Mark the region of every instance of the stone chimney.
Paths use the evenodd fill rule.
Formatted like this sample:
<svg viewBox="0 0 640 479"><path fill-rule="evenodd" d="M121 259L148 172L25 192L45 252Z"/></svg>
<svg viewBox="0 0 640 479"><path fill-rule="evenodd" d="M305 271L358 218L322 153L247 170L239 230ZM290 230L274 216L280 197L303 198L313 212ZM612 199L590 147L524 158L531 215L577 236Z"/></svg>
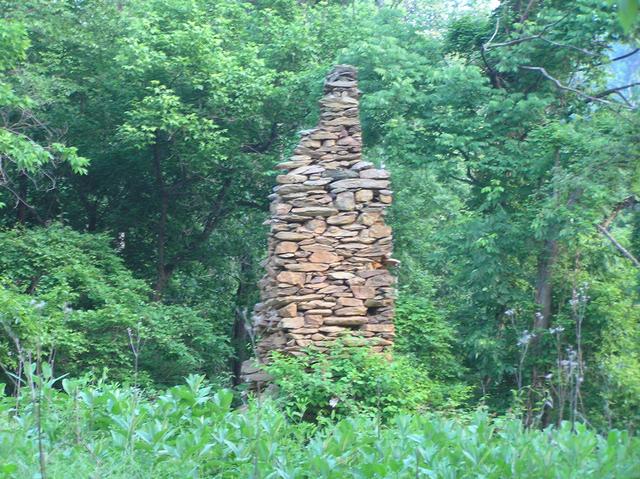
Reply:
<svg viewBox="0 0 640 479"><path fill-rule="evenodd" d="M319 125L314 129L302 132L302 137L292 157L276 166L282 171L271 196L271 214L265 275L260 282L261 300L255 307L252 320L257 340L257 354L260 362L268 362L269 352L279 351L295 355L304 354L304 349L312 346L324 351L337 339L347 336L352 343L369 346L373 351L382 352L393 344L394 287L395 279L386 268L398 262L391 259L392 247L391 228L384 223L385 210L392 200L389 184L389 172L361 159L362 143L356 69L348 65L338 65L327 75L324 85L324 95L320 102L321 114ZM246 381L258 381L265 376L247 362L242 368Z"/></svg>

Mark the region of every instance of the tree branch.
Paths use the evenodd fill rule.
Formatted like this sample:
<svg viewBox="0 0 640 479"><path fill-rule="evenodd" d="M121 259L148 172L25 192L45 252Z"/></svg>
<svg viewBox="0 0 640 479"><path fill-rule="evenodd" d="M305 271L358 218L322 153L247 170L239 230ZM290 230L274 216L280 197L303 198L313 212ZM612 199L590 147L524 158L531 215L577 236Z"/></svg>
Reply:
<svg viewBox="0 0 640 479"><path fill-rule="evenodd" d="M596 225L596 227L614 246L619 252L633 263L636 267L640 269L640 262L614 238L611 235L605 228L600 225Z"/></svg>
<svg viewBox="0 0 640 479"><path fill-rule="evenodd" d="M635 54L640 51L640 48L635 48L635 49L627 53L620 56L614 58L609 61L612 62L613 62L621 60L629 57Z"/></svg>
<svg viewBox="0 0 640 479"><path fill-rule="evenodd" d="M631 208L640 203L635 195L631 195L616 204L612 212L600 225L601 226L609 231L611 225L616 218L620 212L627 208Z"/></svg>
<svg viewBox="0 0 640 479"><path fill-rule="evenodd" d="M611 88L599 93L595 95L595 97L600 98L609 95L613 93L616 93L622 90L628 89L640 85L640 82L636 82L618 87Z"/></svg>
<svg viewBox="0 0 640 479"><path fill-rule="evenodd" d="M563 84L562 82L549 74L544 67L526 66L520 66L521 69L540 72L543 76L554 83L558 89L568 91L576 94L590 101L597 102L605 104L612 106L622 106L625 108L629 108L629 107L616 102L612 102L595 96L590 95L584 92L568 86Z"/></svg>

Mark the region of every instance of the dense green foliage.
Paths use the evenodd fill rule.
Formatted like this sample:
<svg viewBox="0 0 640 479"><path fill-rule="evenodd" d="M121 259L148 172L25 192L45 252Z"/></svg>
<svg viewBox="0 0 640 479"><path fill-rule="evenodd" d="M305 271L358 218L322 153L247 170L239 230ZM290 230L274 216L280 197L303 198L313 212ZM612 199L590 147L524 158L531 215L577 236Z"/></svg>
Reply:
<svg viewBox="0 0 640 479"><path fill-rule="evenodd" d="M232 393L224 390L215 393L198 376L190 376L186 385L176 386L161 393L152 401L140 396L138 391L106 384L88 385L78 381L63 380L64 393L52 388L53 378L42 380L42 440L50 452L47 471L50 478L67 478L70 470L79 477L144 478L257 477L286 478L413 478L417 477L556 478L640 478L640 439L616 429L602 437L580 425L574 433L568 424L547 431L525 430L519 420L513 418L492 420L482 411L456 420L430 415L399 415L389 421L388 427L382 427L375 418L356 416L316 431L288 422L282 412L270 402L252 402L244 412L232 411ZM0 471L7 477L37 477L38 436L34 433L36 418L33 410L26 408L8 428L0 430ZM5 422L16 399L3 397L0 401L0 418Z"/></svg>
<svg viewBox="0 0 640 479"><path fill-rule="evenodd" d="M97 376L105 373L115 380L123 380L174 384L194 370L208 370L210 375L221 374L226 368L230 350L227 339L221 332L216 334L207 320L194 309L176 305L165 305L149 301L150 290L144 282L134 278L110 246L108 238L102 235L85 235L64 227L52 226L45 229L14 230L0 233L0 271L4 272L0 277L0 318L7 334L2 340L0 362L13 370L18 369L20 360L16 345L26 353L36 351L66 373L78 376L91 369ZM139 370L132 371L132 365L137 362Z"/></svg>
<svg viewBox="0 0 640 479"><path fill-rule="evenodd" d="M45 393L44 430L50 476L65 477L65 467L114 478L219 474L228 477L390 477L399 468L410 477L579 477L633 477L639 445L614 428L636 431L640 423L640 63L637 0L502 0L492 11L484 1L278 0L88 0L84 1L0 0L0 363L8 394ZM281 393L272 405L254 404L246 415L229 412L227 392L212 396L196 379L154 397L151 392L178 384L189 374L201 374L216 385L237 383L240 363L252 353L246 328L266 247L264 221L276 163L289 155L299 132L315 124L323 76L334 63L351 63L359 69L363 136L368 159L391 170L395 199L391 213L399 284L396 361L389 363L365 354L277 358L269 368ZM18 411L10 411L13 399L3 399L2 452L5 471L21 478L35 474L34 398ZM106 377L124 387L67 382L63 393L49 386L37 389L29 378L32 363L49 362L56 375ZM518 416L527 427L559 426L550 432L523 431L512 419L432 420L419 416L426 410L473 410L480 402L493 414ZM327 427L304 442L316 421ZM599 437L576 422L606 434ZM331 427L332 420L355 416Z"/></svg>
<svg viewBox="0 0 640 479"><path fill-rule="evenodd" d="M388 419L402 412L420 413L428 410L453 409L460 406L468 396L468 389L460 384L446 384L431 380L427 369L421 369L417 363L398 356L392 363L386 358L359 347L351 347L347 344L339 344L325 354L312 350L304 357L276 355L271 363L263 368L269 373L278 389L278 401L289 417L320 423L354 415L380 416Z"/></svg>

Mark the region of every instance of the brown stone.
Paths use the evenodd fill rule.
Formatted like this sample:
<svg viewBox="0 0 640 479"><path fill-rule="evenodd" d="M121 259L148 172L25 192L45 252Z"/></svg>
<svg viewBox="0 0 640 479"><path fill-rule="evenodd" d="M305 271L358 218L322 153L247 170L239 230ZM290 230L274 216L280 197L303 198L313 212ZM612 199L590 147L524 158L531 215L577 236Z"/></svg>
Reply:
<svg viewBox="0 0 640 479"><path fill-rule="evenodd" d="M312 253L308 260L313 263L335 263L340 261L341 257L329 251L317 251Z"/></svg>
<svg viewBox="0 0 640 479"><path fill-rule="evenodd" d="M289 174L285 175L278 175L276 178L277 183L282 184L287 184L302 183L306 181L308 179L307 176L302 175L298 175Z"/></svg>
<svg viewBox="0 0 640 479"><path fill-rule="evenodd" d="M336 309L334 312L335 315L340 316L359 316L367 314L367 308L363 306L359 306L357 307L347 307Z"/></svg>
<svg viewBox="0 0 640 479"><path fill-rule="evenodd" d="M319 329L320 332L331 333L339 332L348 331L348 329L344 327L338 326L324 326L320 328Z"/></svg>
<svg viewBox="0 0 640 479"><path fill-rule="evenodd" d="M304 326L304 318L300 317L294 317L292 318L286 318L282 319L280 323L280 327L287 329L295 329L300 328Z"/></svg>
<svg viewBox="0 0 640 479"><path fill-rule="evenodd" d="M316 263L296 263L292 264L286 264L285 268L291 271L302 272L320 272L325 271L330 268L328 264Z"/></svg>
<svg viewBox="0 0 640 479"><path fill-rule="evenodd" d="M381 224L373 224L369 229L369 236L376 238L386 237L391 235L391 227Z"/></svg>
<svg viewBox="0 0 640 479"><path fill-rule="evenodd" d="M278 254L288 253L292 253L298 250L298 244L295 242L290 242L285 241L278 243L278 244L275 249L275 253Z"/></svg>
<svg viewBox="0 0 640 479"><path fill-rule="evenodd" d="M354 178L352 179L347 179L336 181L330 184L332 189L384 189L388 188L389 184L388 180L374 180L368 179Z"/></svg>
<svg viewBox="0 0 640 479"><path fill-rule="evenodd" d="M282 271L276 277L279 282L297 285L304 286L305 280L306 275L303 273L299 273L287 271Z"/></svg>
<svg viewBox="0 0 640 479"><path fill-rule="evenodd" d="M386 274L382 275L378 275L370 278L366 280L365 285L370 287L389 286L394 283L394 279L391 275Z"/></svg>
<svg viewBox="0 0 640 479"><path fill-rule="evenodd" d="M297 313L297 307L296 303L290 303L290 304L284 307L279 309L278 312L279 315L284 318L291 317L296 317Z"/></svg>
<svg viewBox="0 0 640 479"><path fill-rule="evenodd" d="M368 286L354 286L350 286L355 298L362 299L367 299L375 297L375 288Z"/></svg>
<svg viewBox="0 0 640 479"><path fill-rule="evenodd" d="M305 239L309 239L313 237L311 234L305 233L290 232L286 231L282 231L275 234L275 238L287 241L300 241Z"/></svg>
<svg viewBox="0 0 640 479"><path fill-rule="evenodd" d="M353 192L349 191L337 194L334 204L337 209L341 211L351 211L355 209L355 196Z"/></svg>
<svg viewBox="0 0 640 479"><path fill-rule="evenodd" d="M343 297L339 298L337 302L337 306L342 307L354 307L363 306L364 302L360 299L354 298Z"/></svg>
<svg viewBox="0 0 640 479"><path fill-rule="evenodd" d="M357 213L343 213L338 215L329 217L327 219L327 223L331 225L347 225L355 222L357 217Z"/></svg>
<svg viewBox="0 0 640 479"><path fill-rule="evenodd" d="M304 226L309 230L316 234L320 235L321 234L326 230L327 226L325 221L320 219L314 219L306 222Z"/></svg>
<svg viewBox="0 0 640 479"><path fill-rule="evenodd" d="M366 325L362 326L362 330L366 331L379 332L392 333L396 330L394 324L364 324Z"/></svg>
<svg viewBox="0 0 640 479"><path fill-rule="evenodd" d="M331 216L337 214L337 210L333 208L328 207L314 206L309 206L307 207L293 208L292 213L302 216Z"/></svg>
<svg viewBox="0 0 640 479"><path fill-rule="evenodd" d="M355 192L355 200L360 203L370 201L373 199L373 191L369 190L359 190Z"/></svg>
<svg viewBox="0 0 640 479"><path fill-rule="evenodd" d="M353 273L347 272L332 272L328 273L328 278L339 280L347 280L353 278L355 275Z"/></svg>
<svg viewBox="0 0 640 479"><path fill-rule="evenodd" d="M354 326L365 325L368 321L366 317L328 317L324 319L323 324L329 326Z"/></svg>
<svg viewBox="0 0 640 479"><path fill-rule="evenodd" d="M379 169L365 169L360 172L360 178L369 179L386 180L391 176L387 170Z"/></svg>

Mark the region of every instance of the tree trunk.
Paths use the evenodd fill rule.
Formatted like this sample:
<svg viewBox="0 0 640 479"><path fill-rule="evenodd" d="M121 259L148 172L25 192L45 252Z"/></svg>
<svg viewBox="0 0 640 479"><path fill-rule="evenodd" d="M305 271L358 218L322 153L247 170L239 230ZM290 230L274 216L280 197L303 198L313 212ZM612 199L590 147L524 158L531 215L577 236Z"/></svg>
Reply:
<svg viewBox="0 0 640 479"><path fill-rule="evenodd" d="M558 244L557 240L546 240L542 251L538 260L536 286L536 295L535 300L538 310L534 318L534 329L548 329L550 322L550 318L552 314L552 298L553 286L552 279L553 267L557 259L558 253Z"/></svg>
<svg viewBox="0 0 640 479"><path fill-rule="evenodd" d="M232 332L232 342L235 352L235 356L232 361L233 381L234 385L238 385L240 381L242 363L247 359L246 349L247 335L247 314L248 309L247 298L247 294L249 290L249 284L251 267L250 258L242 255L239 259L239 267L238 284L235 301L236 305L235 317Z"/></svg>
<svg viewBox="0 0 640 479"><path fill-rule="evenodd" d="M166 147L164 146L159 132L156 132L156 140L153 146L153 165L156 183L156 187L160 206L159 216L156 231L157 278L154 290L154 299L159 302L166 287L171 274L171 270L166 263L166 248L169 196L162 172L162 162L166 155Z"/></svg>

